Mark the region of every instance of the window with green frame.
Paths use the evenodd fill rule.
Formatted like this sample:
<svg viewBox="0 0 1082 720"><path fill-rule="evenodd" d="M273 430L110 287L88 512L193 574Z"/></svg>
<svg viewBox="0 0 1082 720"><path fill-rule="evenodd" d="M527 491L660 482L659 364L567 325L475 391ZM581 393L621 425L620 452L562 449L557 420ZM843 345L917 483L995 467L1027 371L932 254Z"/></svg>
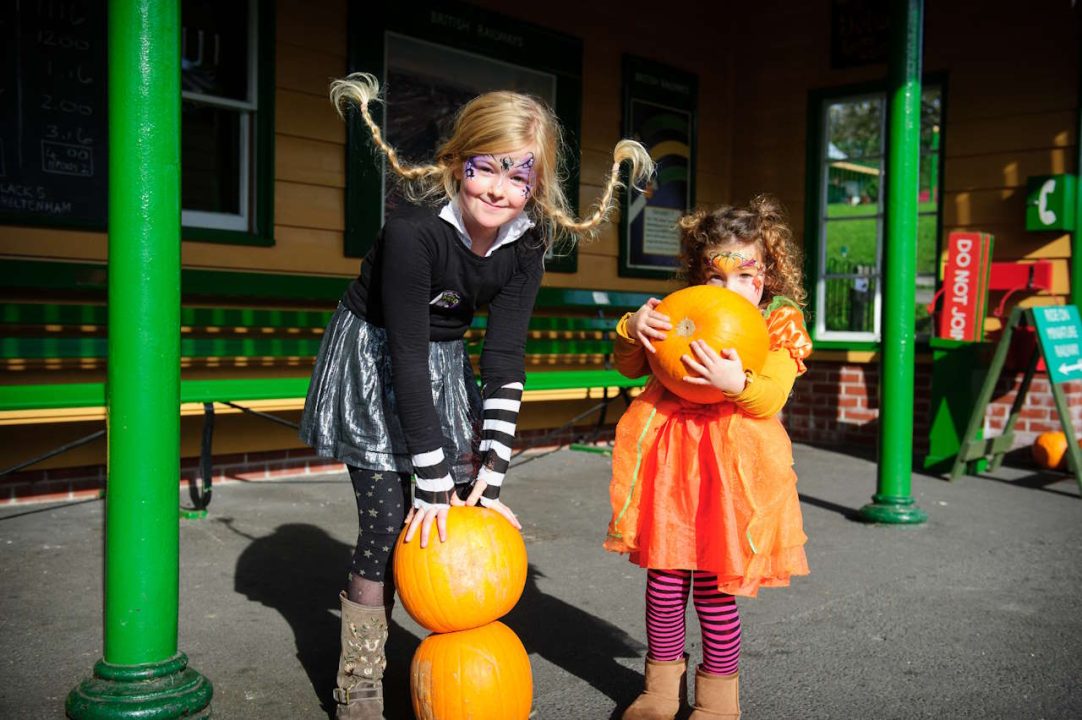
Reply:
<svg viewBox="0 0 1082 720"><path fill-rule="evenodd" d="M882 251L885 234L885 198L883 190L886 151L887 108L886 93L881 89L864 89L815 94L810 103L808 223L809 286L811 291L813 337L821 345L825 342L848 346L878 343L881 336ZM940 187L941 129L943 125L942 83L930 83L922 89L920 141L920 177L918 193L918 226L915 251L917 256L916 304L915 318L918 340L931 335L931 319L925 307L935 293L942 198Z"/></svg>
<svg viewBox="0 0 1082 720"><path fill-rule="evenodd" d="M241 244L273 245L273 104L274 2L259 0L237 0L227 3L210 0L181 0L181 25L182 133L181 138L182 190L182 218L185 239Z"/></svg>

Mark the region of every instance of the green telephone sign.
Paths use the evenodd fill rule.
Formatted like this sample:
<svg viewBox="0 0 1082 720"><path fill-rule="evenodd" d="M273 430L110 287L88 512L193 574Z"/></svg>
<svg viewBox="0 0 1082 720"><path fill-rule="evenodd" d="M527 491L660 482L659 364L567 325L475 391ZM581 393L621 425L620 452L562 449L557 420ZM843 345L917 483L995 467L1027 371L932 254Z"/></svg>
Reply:
<svg viewBox="0 0 1082 720"><path fill-rule="evenodd" d="M1070 306L1050 306L1033 308L1033 317L1043 352L1050 382L1057 384L1082 379L1082 328L1077 307Z"/></svg>
<svg viewBox="0 0 1082 720"><path fill-rule="evenodd" d="M1058 175L1029 177L1027 182L1026 231L1073 231L1076 226L1075 208L1077 187L1076 178L1068 173Z"/></svg>

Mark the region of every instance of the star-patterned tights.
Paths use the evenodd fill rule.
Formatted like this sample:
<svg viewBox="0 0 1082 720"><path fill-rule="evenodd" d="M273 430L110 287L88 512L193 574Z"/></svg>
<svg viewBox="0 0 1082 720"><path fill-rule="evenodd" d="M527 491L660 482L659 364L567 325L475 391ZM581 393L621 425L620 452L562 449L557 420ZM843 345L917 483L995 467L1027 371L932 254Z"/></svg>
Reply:
<svg viewBox="0 0 1082 720"><path fill-rule="evenodd" d="M390 558L393 546L403 526L411 495L411 474L381 471L349 466L349 472L357 504L359 524L358 537L350 568L350 586L347 591L351 600L368 605L388 604L393 596L393 582Z"/></svg>

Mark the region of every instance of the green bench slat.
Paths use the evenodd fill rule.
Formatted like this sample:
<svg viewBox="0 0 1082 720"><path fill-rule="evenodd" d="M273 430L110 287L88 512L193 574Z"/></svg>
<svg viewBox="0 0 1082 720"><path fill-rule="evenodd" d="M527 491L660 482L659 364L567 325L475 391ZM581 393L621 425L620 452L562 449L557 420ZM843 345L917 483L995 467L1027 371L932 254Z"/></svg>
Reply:
<svg viewBox="0 0 1082 720"><path fill-rule="evenodd" d="M242 401L299 398L306 396L309 377L279 377L212 380L185 380L181 382L180 399L181 403L200 402ZM0 411L89 407L102 407L105 403L105 384L98 382L0 386ZM559 390L586 387L639 387L645 384L647 378L629 379L612 370L576 370L572 371L535 371L527 373L526 390Z"/></svg>
<svg viewBox="0 0 1082 720"><path fill-rule="evenodd" d="M307 328L320 330L326 326L332 315L331 311L251 308L225 308L182 306L179 324L189 327ZM13 303L0 305L0 323L15 325L108 325L107 306L88 304Z"/></svg>

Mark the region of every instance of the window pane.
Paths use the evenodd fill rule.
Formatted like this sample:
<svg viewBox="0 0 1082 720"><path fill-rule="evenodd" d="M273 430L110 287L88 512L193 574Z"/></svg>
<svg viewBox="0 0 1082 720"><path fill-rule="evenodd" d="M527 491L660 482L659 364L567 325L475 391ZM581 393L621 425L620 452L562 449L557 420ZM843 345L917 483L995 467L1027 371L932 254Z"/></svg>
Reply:
<svg viewBox="0 0 1082 720"><path fill-rule="evenodd" d="M874 319L876 287L876 277L869 275L825 279L825 296L824 323L826 331L857 332L874 332Z"/></svg>
<svg viewBox="0 0 1082 720"><path fill-rule="evenodd" d="M232 0L225 2L218 0L182 0L181 66L182 70L182 90L243 101L249 100L248 84L249 70L249 6L247 0Z"/></svg>
<svg viewBox="0 0 1082 720"><path fill-rule="evenodd" d="M882 154L882 142L881 133L883 98L866 98L833 103L827 109L828 137L827 158L832 161L837 160L853 160L861 158L879 158Z"/></svg>
<svg viewBox="0 0 1082 720"><path fill-rule="evenodd" d="M881 184L881 160L877 158L857 160L833 160L828 162L826 177L827 187L827 217L845 217L874 215L879 212L879 200Z"/></svg>
<svg viewBox="0 0 1082 720"><path fill-rule="evenodd" d="M235 214L241 214L240 200L241 112L204 106L186 100L182 105L182 207L187 210Z"/></svg>
<svg viewBox="0 0 1082 720"><path fill-rule="evenodd" d="M869 268L874 271L877 255L877 233L878 221L874 219L859 219L855 220L831 220L826 223L826 240L825 267L828 274L835 273L850 273L865 274L864 268Z"/></svg>

